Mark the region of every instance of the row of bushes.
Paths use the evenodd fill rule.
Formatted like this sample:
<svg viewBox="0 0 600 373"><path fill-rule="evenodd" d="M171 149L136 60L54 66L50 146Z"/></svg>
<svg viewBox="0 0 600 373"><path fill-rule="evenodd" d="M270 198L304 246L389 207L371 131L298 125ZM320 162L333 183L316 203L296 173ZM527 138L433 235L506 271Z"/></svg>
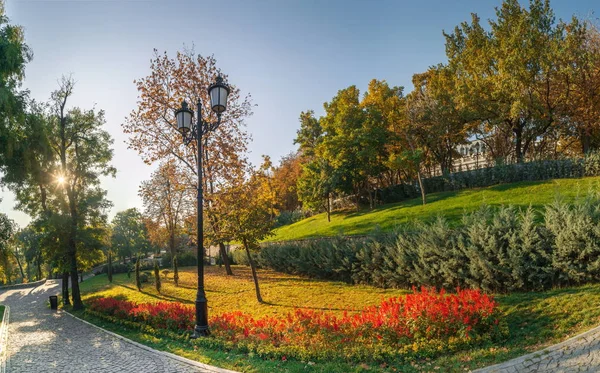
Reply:
<svg viewBox="0 0 600 373"><path fill-rule="evenodd" d="M422 285L450 289L458 287L478 288L496 292L540 290L556 286L581 284L600 280L600 199L588 199L572 204L557 201L538 212L531 208L523 209L504 207L497 209L486 207L464 216L461 225L452 228L442 217L431 223L418 223L406 230L389 235L357 239L343 238L270 244L263 247L256 255L258 265L282 272L380 287L407 288Z"/></svg>
<svg viewBox="0 0 600 373"><path fill-rule="evenodd" d="M190 251L188 252L179 253L177 258L179 267L194 266L198 265L195 252ZM134 272L135 262L126 263L114 262L112 264L112 273L114 274ZM169 253L164 253L160 259L161 268L172 268L172 255ZM154 270L154 261L147 260L140 263L140 270L143 271ZM100 273L106 274L108 270L108 265L106 264L100 269ZM229 258L233 259L231 253Z"/></svg>
<svg viewBox="0 0 600 373"><path fill-rule="evenodd" d="M537 181L561 178L575 178L587 176L600 176L600 152L589 153L585 158L573 158L553 160L545 160L514 164L502 164L491 167L458 172L440 176L423 179L423 185L426 193L431 193L447 191L452 191L470 188L491 186L498 184L526 181ZM377 198L384 203L392 203L420 196L419 184L400 184L377 191Z"/></svg>
<svg viewBox="0 0 600 373"><path fill-rule="evenodd" d="M197 257L194 251L187 251L177 254L177 261L178 267L195 266L197 265ZM171 268L173 264L172 261L172 257L171 253L167 252L168 253L163 254L161 258L161 268Z"/></svg>
<svg viewBox="0 0 600 373"><path fill-rule="evenodd" d="M381 301L380 305L367 307L360 312L339 314L329 311L298 309L285 315L254 317L250 314L235 312L212 316L210 322L212 340L224 345L259 354L265 357L291 357L301 360L318 360L383 361L414 356L433 356L442 351L466 349L474 345L504 339L508 331L506 322L500 319L500 312L494 299L478 290L458 290L454 295L423 288L405 296ZM90 299L88 312L146 325L156 329L177 332L193 329L195 316L193 307L174 302L136 304L132 302L110 298Z"/></svg>

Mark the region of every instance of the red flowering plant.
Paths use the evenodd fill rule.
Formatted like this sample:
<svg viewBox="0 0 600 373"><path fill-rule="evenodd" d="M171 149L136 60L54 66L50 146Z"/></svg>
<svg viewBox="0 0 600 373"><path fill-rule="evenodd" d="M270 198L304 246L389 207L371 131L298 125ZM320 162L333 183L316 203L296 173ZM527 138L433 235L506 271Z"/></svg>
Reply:
<svg viewBox="0 0 600 373"><path fill-rule="evenodd" d="M298 309L283 316L264 316L259 318L240 312L226 313L212 317L210 321L213 337L227 345L254 352L264 356L291 356L302 359L329 359L334 358L378 360L405 355L431 355L446 350L453 350L506 336L507 330L505 323L500 323L498 305L491 297L476 290L459 290L454 294L423 288L405 296L382 301L380 305L367 307L359 313L338 315L332 312ZM90 310L124 320L139 322L155 328L175 331L192 330L194 322L194 308L177 303L135 304L131 302L102 298L90 301Z"/></svg>

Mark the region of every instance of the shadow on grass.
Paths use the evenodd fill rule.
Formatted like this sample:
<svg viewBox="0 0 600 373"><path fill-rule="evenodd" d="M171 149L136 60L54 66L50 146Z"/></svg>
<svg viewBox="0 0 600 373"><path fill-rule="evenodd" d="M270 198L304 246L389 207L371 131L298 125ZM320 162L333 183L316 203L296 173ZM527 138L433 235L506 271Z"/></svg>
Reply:
<svg viewBox="0 0 600 373"><path fill-rule="evenodd" d="M548 184L552 184L551 180L545 180L541 181L527 181L515 183L511 183L501 184L496 185L485 188L479 188L482 189L486 189L494 191L499 191L501 192L509 190L516 190L526 188L533 186Z"/></svg>
<svg viewBox="0 0 600 373"><path fill-rule="evenodd" d="M357 310L350 308L344 308L322 307L311 307L307 306L289 305L278 303L265 301L263 300L262 304L266 305L287 308L294 309L307 309L318 310L327 311L332 310L337 311L341 311L356 312Z"/></svg>

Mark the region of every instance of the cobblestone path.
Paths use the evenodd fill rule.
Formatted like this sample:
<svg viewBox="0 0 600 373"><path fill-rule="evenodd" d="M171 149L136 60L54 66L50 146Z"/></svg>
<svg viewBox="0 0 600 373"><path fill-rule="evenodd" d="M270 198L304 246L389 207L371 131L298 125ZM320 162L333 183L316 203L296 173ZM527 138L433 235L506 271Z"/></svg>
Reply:
<svg viewBox="0 0 600 373"><path fill-rule="evenodd" d="M596 328L567 340L556 345L551 346L543 350L533 353L496 365L474 371L473 373L518 373L541 372L557 373L562 372L566 373L577 372L600 372L600 326Z"/></svg>
<svg viewBox="0 0 600 373"><path fill-rule="evenodd" d="M136 345L120 339L72 317L64 312L51 311L47 305L48 296L60 294L60 282L49 280L46 284L33 288L6 290L0 293L0 303L10 306L10 313L7 373L68 372L80 373L93 372L133 372L137 373L164 372L229 372L218 368L195 366L161 353L150 351Z"/></svg>

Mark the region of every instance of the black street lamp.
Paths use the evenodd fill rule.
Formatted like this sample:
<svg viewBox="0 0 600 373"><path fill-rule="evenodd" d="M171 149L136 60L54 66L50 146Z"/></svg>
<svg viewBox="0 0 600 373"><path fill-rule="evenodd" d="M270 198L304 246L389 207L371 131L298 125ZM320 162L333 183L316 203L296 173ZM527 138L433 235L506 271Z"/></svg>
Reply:
<svg viewBox="0 0 600 373"><path fill-rule="evenodd" d="M222 77L218 76L215 83L211 85L208 89L212 109L217 115L217 122L213 123L205 122L202 118L201 108L202 104L200 98L197 103L197 119L196 124L192 123L193 112L188 107L187 102L182 101L182 107L175 112L178 129L182 134L185 145L196 139L198 153L197 158L197 173L198 177L197 196L197 225L198 229L197 244L197 265L198 279L197 292L195 304L196 310L196 323L192 338L196 338L209 335L207 301L204 286L204 251L203 218L202 147L202 137L208 133L217 129L221 121L221 116L227 107L227 99L230 92L229 88L223 81Z"/></svg>

